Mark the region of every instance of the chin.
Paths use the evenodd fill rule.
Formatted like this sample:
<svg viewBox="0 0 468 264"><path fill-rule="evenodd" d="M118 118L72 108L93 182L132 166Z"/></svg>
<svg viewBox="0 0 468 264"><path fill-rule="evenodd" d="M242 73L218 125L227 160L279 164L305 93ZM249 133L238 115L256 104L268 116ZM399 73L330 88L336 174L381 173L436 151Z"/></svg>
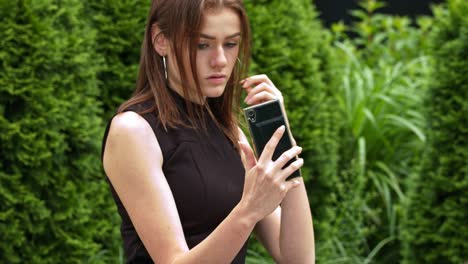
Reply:
<svg viewBox="0 0 468 264"><path fill-rule="evenodd" d="M206 89L205 90L205 96L209 98L216 98L222 96L224 92L225 88L225 86L218 86L216 87L210 87Z"/></svg>

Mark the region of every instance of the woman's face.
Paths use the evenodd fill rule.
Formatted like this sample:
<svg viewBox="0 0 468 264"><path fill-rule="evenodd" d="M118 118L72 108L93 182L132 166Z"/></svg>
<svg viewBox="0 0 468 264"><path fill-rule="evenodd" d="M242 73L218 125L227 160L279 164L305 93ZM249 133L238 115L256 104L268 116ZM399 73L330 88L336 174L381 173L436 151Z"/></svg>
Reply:
<svg viewBox="0 0 468 264"><path fill-rule="evenodd" d="M202 22L197 50L196 64L198 77L203 96L208 97L218 97L222 95L238 58L239 50L239 44L241 36L241 23L238 15L230 9L225 8L218 11L205 12ZM182 85L178 71L173 71L169 70L168 75L169 81L173 88L180 91ZM190 67L186 65L187 72L190 73ZM171 59L169 68L176 69L176 67L172 67Z"/></svg>

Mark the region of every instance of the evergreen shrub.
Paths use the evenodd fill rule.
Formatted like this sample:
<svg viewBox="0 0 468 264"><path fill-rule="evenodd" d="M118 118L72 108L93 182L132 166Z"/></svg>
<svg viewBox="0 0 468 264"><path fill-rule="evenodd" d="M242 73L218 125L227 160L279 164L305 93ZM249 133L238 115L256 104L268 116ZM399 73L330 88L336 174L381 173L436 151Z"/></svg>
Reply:
<svg viewBox="0 0 468 264"><path fill-rule="evenodd" d="M101 127L99 104L95 99L98 94L96 79L95 32L82 20L84 14L80 0L45 0L41 1L0 1L0 47L0 158L0 232L2 239L0 246L0 263L108 263L107 253L117 255L114 209L109 199L110 193L101 173L99 154Z"/></svg>
<svg viewBox="0 0 468 264"><path fill-rule="evenodd" d="M334 72L335 67L331 52L330 37L322 27L317 17L317 12L310 0L293 0L289 1L275 0L268 1L262 0L250 0L245 2L251 24L253 34L252 65L251 74L267 74L273 82L283 93L286 109L293 134L298 144L304 148L301 155L304 159L303 175L308 191L315 225L316 237L320 237L321 231L320 224L329 220L324 218L328 196L335 183L337 166L337 152L338 112L335 99L336 79Z"/></svg>
<svg viewBox="0 0 468 264"><path fill-rule="evenodd" d="M298 144L304 148L302 155L306 163L304 170L304 179L309 182L323 178L322 184L326 184L325 178L336 174L336 134L335 119L337 114L333 93L335 77L333 75L334 65L331 58L330 41L326 31L322 28L317 17L317 13L310 1L297 0L291 1L252 1L245 2L251 22L253 35L252 65L251 70L252 74L267 74L276 86L282 91L292 131ZM314 209L319 206L319 195L312 190L313 196L311 201ZM307 186L318 192L321 189L317 186Z"/></svg>
<svg viewBox="0 0 468 264"><path fill-rule="evenodd" d="M413 188L409 195L407 214L402 235L404 246L403 254L405 263L466 263L468 259L468 228L467 224L468 214L468 132L467 128L468 120L468 47L468 2L460 0L449 0L445 6L434 9L435 18L434 33L430 38L435 65L432 81L427 101L428 109L429 142L427 154L423 161L423 166L418 178L413 180Z"/></svg>
<svg viewBox="0 0 468 264"><path fill-rule="evenodd" d="M151 0L126 0L118 1L99 0L95 1L85 1L86 18L90 20L91 25L98 33L96 36L96 51L102 61L98 66L97 71L99 94L98 100L102 103L104 120L108 120L112 116L119 105L130 97L135 88L141 48L146 20L151 4Z"/></svg>
<svg viewBox="0 0 468 264"><path fill-rule="evenodd" d="M251 70L252 74L267 74L272 81L283 93L289 120L296 140L304 149L302 156L307 156L304 175L306 180L328 174L333 174L335 170L336 154L333 120L335 116L334 105L334 99L332 95L334 79L330 57L330 39L326 32L321 26L317 16L317 12L309 1L300 0L288 1L256 1L252 0L245 3L248 11L253 33L252 65Z"/></svg>

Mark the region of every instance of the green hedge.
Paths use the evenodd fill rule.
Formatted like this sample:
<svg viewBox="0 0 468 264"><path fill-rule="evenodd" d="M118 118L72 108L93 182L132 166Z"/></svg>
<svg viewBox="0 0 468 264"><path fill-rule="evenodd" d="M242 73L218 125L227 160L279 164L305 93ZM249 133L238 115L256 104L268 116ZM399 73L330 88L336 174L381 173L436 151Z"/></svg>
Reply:
<svg viewBox="0 0 468 264"><path fill-rule="evenodd" d="M306 163L304 167L304 177L311 189L311 202L316 213L320 205L321 193L325 193L329 178L336 174L337 150L336 140L337 132L335 119L338 114L333 93L335 88L334 81L332 60L330 50L330 40L326 32L321 26L317 17L317 13L310 1L300 0L288 1L275 0L271 1L249 1L245 3L250 17L253 34L252 66L250 71L254 74L267 74L274 83L283 93L290 123L296 140L304 148L303 155Z"/></svg>
<svg viewBox="0 0 468 264"><path fill-rule="evenodd" d="M150 1L97 2L72 0L60 1L49 0L40 2L30 1L8 2L2 0L0 14L5 22L1 24L0 79L0 140L1 148L0 179L0 198L4 201L0 208L0 230L6 243L0 244L0 262L11 263L102 263L118 261L120 242L118 231L118 218L100 167L99 146L104 124L100 118L107 119L118 105L129 96L134 87L144 23ZM260 2L247 2L255 32L254 71L268 73L279 87L284 87L286 100L297 139L306 149L305 155L309 161L305 175L322 175L333 174L336 159L333 158L333 148L327 148L327 142L333 145L333 126L328 83L332 76L329 70L327 42L309 2L300 0L287 5L280 1L272 2L268 9ZM270 12L277 12L278 17L285 17L279 28ZM276 42L277 36L281 36L281 45L264 49L260 47ZM268 29L261 29L268 24L275 27ZM272 64L269 58L280 58ZM318 178L305 177L309 182ZM274 30L265 36L264 30ZM285 11L294 17L283 16Z"/></svg>
<svg viewBox="0 0 468 264"><path fill-rule="evenodd" d="M46 0L42 1L0 1L0 47L0 181L0 232L2 239L0 246L0 263L107 263L105 253L111 250L113 255L117 255L115 210L109 198L110 193L101 173L99 154L102 122L98 117L101 113L97 99L98 93L96 79L95 32L81 19L84 15L80 0Z"/></svg>
<svg viewBox="0 0 468 264"><path fill-rule="evenodd" d="M335 99L336 79L334 72L335 67L331 52L330 37L320 24L317 11L309 0L293 0L289 1L277 0L265 1L257 0L245 1L250 19L253 33L252 65L251 70L252 74L267 74L274 83L283 93L292 131L298 143L304 149L301 155L305 161L303 172L309 194L314 220L316 237L321 240L328 221L326 209L327 204L331 203L330 193L336 183L338 142L337 137L339 123L335 122L338 118L337 103Z"/></svg>
<svg viewBox="0 0 468 264"><path fill-rule="evenodd" d="M468 259L468 228L467 224L468 214L468 132L467 128L468 120L468 20L468 2L460 0L448 0L448 7L434 9L436 19L434 33L431 38L433 54L436 64L433 75L433 82L427 103L429 107L428 118L430 130L428 152L424 160L423 168L418 178L414 182L415 186L410 194L409 205L404 228L403 239L405 247L403 253L405 263L465 263Z"/></svg>
<svg viewBox="0 0 468 264"><path fill-rule="evenodd" d="M108 120L115 112L116 108L125 100L129 98L135 88L140 55L140 50L143 37L146 20L151 3L151 0L124 0L118 1L99 0L95 1L85 1L86 18L90 20L91 27L97 30L96 41L96 51L102 60L97 69L98 84L98 88L100 92L98 99L102 104L104 120Z"/></svg>

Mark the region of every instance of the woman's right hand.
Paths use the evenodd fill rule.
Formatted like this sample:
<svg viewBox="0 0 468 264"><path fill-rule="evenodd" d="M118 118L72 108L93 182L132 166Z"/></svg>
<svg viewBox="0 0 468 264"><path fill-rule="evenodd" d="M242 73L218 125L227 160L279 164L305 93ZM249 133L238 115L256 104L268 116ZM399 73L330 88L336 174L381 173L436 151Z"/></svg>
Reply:
<svg viewBox="0 0 468 264"><path fill-rule="evenodd" d="M287 167L282 169L289 160L301 153L302 148L295 146L282 154L276 161L272 161L273 154L277 145L285 131L285 127L282 126L275 131L272 137L266 145L258 161L256 161L253 151L247 143L243 142L239 142L240 147L245 156L244 165L246 173L244 187L243 195L240 203L252 218L257 222L274 211L279 205L290 189L299 186L299 181L293 179L286 182L286 178L303 166L303 159L299 159L292 163Z"/></svg>

